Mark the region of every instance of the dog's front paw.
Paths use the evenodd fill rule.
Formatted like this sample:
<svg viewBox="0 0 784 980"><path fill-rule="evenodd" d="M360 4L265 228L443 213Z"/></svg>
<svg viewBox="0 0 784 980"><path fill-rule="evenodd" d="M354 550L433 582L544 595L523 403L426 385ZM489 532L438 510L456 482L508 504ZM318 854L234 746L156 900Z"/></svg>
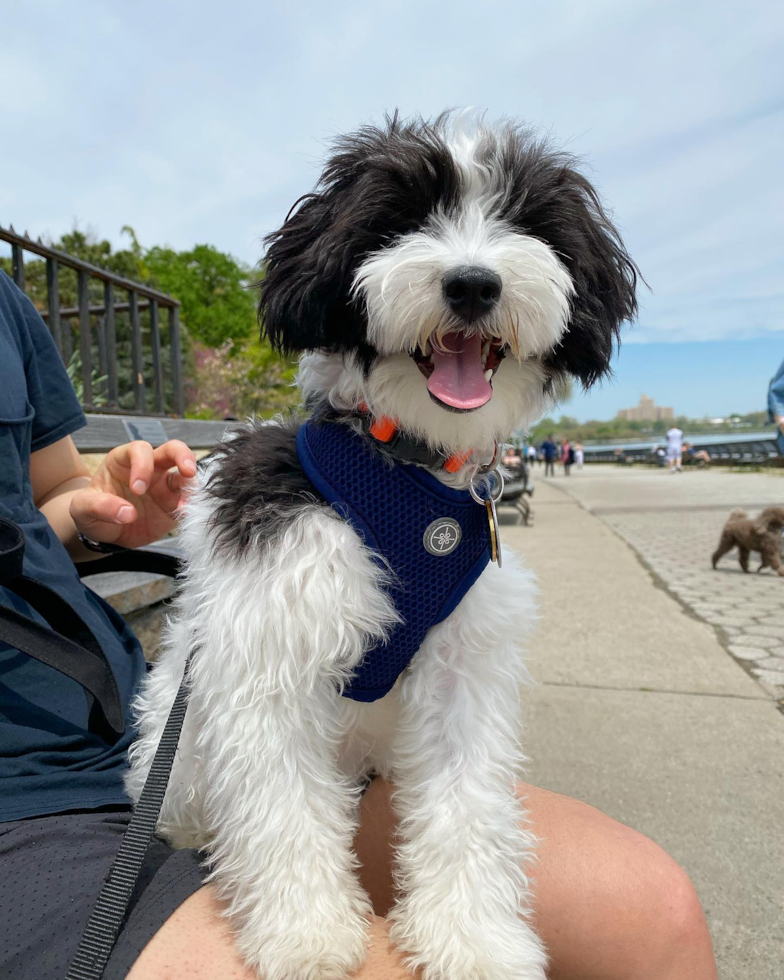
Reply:
<svg viewBox="0 0 784 980"><path fill-rule="evenodd" d="M492 923L485 929L478 922L456 921L454 915L439 916L437 920L429 921L425 918L411 919L404 913L393 913L391 936L396 945L407 954L407 963L411 969L421 971L422 980L546 980L547 957L543 944L531 927L521 919L500 923Z"/></svg>
<svg viewBox="0 0 784 980"><path fill-rule="evenodd" d="M261 930L263 939L258 943L258 933L252 943L243 942L244 936L239 936L246 961L256 970L261 980L349 980L364 963L367 947L367 923L363 917L354 915L339 921L335 918L298 926L294 932L282 921Z"/></svg>

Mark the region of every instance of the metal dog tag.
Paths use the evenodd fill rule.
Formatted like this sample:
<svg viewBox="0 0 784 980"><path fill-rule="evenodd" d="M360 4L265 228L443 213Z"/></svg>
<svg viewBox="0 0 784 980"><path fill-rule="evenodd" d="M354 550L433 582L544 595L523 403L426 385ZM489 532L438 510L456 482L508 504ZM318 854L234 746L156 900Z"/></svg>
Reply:
<svg viewBox="0 0 784 980"><path fill-rule="evenodd" d="M497 563L500 569L502 565L502 558L499 525L495 503L500 500L504 490L504 482L503 475L496 470L491 472L475 485L475 480L469 486L469 492L476 503L484 504L488 515L491 549L491 559Z"/></svg>
<svg viewBox="0 0 784 980"><path fill-rule="evenodd" d="M491 559L497 563L500 569L502 566L502 554L498 518L494 499L490 497L485 502L490 528L491 552Z"/></svg>

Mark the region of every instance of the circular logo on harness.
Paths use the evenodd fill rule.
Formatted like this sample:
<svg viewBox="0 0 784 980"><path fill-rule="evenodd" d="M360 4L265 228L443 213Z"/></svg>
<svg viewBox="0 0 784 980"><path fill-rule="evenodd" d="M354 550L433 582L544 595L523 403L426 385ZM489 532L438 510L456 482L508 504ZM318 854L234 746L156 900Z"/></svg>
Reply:
<svg viewBox="0 0 784 980"><path fill-rule="evenodd" d="M458 522L452 518L444 517L434 521L426 528L423 538L424 547L431 555L442 556L451 553L458 545L462 536L462 531Z"/></svg>

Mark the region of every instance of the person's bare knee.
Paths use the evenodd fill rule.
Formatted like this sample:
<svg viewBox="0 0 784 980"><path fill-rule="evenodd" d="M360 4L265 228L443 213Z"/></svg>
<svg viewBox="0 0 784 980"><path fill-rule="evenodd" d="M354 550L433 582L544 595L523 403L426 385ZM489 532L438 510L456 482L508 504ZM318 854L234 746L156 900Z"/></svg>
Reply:
<svg viewBox="0 0 784 980"><path fill-rule="evenodd" d="M669 858L669 865L663 867L657 878L656 887L652 887L650 899L653 913L652 932L650 941L651 951L655 959L647 973L641 974L647 980L690 980L694 978L712 980L717 976L711 940L702 906L693 884L684 870Z"/></svg>
<svg viewBox="0 0 784 980"><path fill-rule="evenodd" d="M657 845L643 835L615 821L586 804L539 789L523 787L536 834L540 837L539 862L533 867L536 925L551 954L551 980L714 980L716 974L709 934L697 895L686 873Z"/></svg>

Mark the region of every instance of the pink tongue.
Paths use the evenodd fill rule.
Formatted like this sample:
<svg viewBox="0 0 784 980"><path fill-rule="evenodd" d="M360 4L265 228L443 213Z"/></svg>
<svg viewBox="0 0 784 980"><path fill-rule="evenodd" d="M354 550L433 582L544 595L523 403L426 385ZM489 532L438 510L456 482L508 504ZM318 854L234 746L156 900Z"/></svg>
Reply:
<svg viewBox="0 0 784 980"><path fill-rule="evenodd" d="M490 383L485 379L481 356L482 336L467 337L460 333L447 333L441 342L442 352L433 349L432 355L433 371L427 381L427 388L436 398L450 406L460 409L476 409L489 401L493 393Z"/></svg>

